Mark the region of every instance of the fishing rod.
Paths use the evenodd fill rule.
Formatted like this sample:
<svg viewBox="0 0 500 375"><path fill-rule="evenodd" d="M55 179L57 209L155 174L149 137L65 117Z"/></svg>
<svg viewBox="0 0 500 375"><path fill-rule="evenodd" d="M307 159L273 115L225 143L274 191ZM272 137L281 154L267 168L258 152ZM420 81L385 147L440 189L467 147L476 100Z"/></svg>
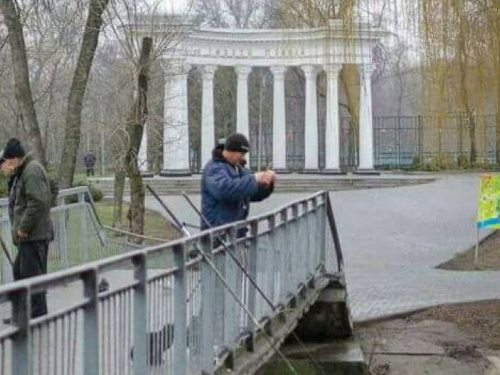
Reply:
<svg viewBox="0 0 500 375"><path fill-rule="evenodd" d="M227 282L208 255L194 243L193 246L196 251L208 265L232 296L240 307L242 308L255 325L255 326L259 328L263 334L263 336L271 346L280 356L293 374L299 375L291 363L281 351L278 346L278 342L275 342L266 332L265 327L262 326L254 315L240 299L237 294ZM162 200L150 186L146 184L146 187L153 195L171 218L175 227L181 232L190 237L191 235L185 226L178 219L175 215L166 205Z"/></svg>
<svg viewBox="0 0 500 375"><path fill-rule="evenodd" d="M216 234L216 238L221 244L224 249L226 254L230 256L237 266L245 275L252 285L258 292L268 305L273 311L278 312L278 307L274 305L270 299L258 285L257 283L237 258L230 250L228 246L220 235ZM198 208L191 199L185 191L182 191L182 195L208 228L213 228L213 227L205 216ZM312 363L320 370L322 374L325 374L324 370L318 362L314 358L309 352L305 344L298 336L293 330L291 334L300 346L304 349Z"/></svg>

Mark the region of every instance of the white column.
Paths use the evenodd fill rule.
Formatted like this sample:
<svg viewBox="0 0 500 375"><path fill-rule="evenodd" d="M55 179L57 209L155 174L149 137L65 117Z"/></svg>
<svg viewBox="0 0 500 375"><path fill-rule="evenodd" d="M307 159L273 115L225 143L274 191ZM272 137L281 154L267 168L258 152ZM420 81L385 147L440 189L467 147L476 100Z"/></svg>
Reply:
<svg viewBox="0 0 500 375"><path fill-rule="evenodd" d="M325 138L325 172L335 173L340 172L340 135L339 122L338 77L340 71L343 66L339 64L325 65L325 69L327 77L327 104L326 115Z"/></svg>
<svg viewBox="0 0 500 375"><path fill-rule="evenodd" d="M163 169L161 173L162 176L177 176L190 175L189 150L190 146L189 141L188 106L187 78L190 67L178 61L168 62L164 63L165 75L164 119L163 146Z"/></svg>
<svg viewBox="0 0 500 375"><path fill-rule="evenodd" d="M202 77L203 81L202 86L202 109L201 132L201 166L203 169L207 162L211 159L212 151L215 145L214 109L214 86L213 82L216 66L206 66L202 67Z"/></svg>
<svg viewBox="0 0 500 375"><path fill-rule="evenodd" d="M317 71L315 66L310 65L302 66L302 67L306 80L306 86L305 93L306 97L305 114L305 171L314 172L318 172L318 130L317 107L317 96L316 85Z"/></svg>
<svg viewBox="0 0 500 375"><path fill-rule="evenodd" d="M359 131L359 162L358 171L372 171L374 168L373 145L372 105L371 76L375 66L367 64L360 66L360 86Z"/></svg>
<svg viewBox="0 0 500 375"><path fill-rule="evenodd" d="M279 172L286 171L287 167L286 162L286 113L285 90L285 85L284 76L287 68L283 66L272 66L270 69L274 77L273 94L273 169Z"/></svg>
<svg viewBox="0 0 500 375"><path fill-rule="evenodd" d="M245 66L238 66L234 69L237 75L237 132L245 135L249 140L249 113L248 90L248 77L252 69L251 67Z"/></svg>

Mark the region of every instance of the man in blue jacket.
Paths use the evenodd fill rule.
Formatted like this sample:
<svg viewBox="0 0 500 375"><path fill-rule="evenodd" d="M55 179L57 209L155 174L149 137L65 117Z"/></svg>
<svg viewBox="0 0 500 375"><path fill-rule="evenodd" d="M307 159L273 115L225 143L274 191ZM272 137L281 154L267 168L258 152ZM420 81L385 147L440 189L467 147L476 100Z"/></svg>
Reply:
<svg viewBox="0 0 500 375"><path fill-rule="evenodd" d="M244 166L246 162L245 157L250 147L248 140L243 134L235 133L227 138L224 144L215 147L212 158L206 165L204 169L201 183L202 209L203 214L212 227L216 227L232 222L246 219L248 215L250 202L263 200L270 196L274 189L274 183L276 179L276 174L270 170L253 174ZM246 231L240 231L237 236L244 236ZM202 229L207 229L207 225L202 221Z"/></svg>

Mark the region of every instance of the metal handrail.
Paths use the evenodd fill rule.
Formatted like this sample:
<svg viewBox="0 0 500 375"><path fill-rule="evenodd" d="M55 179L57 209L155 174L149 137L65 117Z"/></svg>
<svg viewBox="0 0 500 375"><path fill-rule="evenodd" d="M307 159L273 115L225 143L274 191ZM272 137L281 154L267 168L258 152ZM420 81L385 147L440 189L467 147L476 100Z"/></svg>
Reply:
<svg viewBox="0 0 500 375"><path fill-rule="evenodd" d="M128 373L140 374L147 373L148 361L152 360L151 353L161 341L147 341L152 329L156 336L171 329L175 333L169 358L162 366L174 366L165 372L179 374L207 372L214 373L214 347L226 346L230 349L235 348L241 327L255 328L230 297L225 288L216 283L204 257L188 260L187 253L191 246L200 246L210 253L210 261L224 268L224 255L213 251L204 240L212 238L222 231L233 233L242 226L250 226L253 234L245 240L231 238L229 246L248 263L248 271L260 283L275 305L286 303L290 295L301 295L311 279L328 272L322 263L320 248L327 238L313 238L310 233L326 236L324 224L330 232L336 250L327 254L336 258L339 271L343 270L343 259L332 207L328 192L320 192L279 207L270 212L242 221L211 229L186 237L84 264L49 274L0 286L0 302L12 302L15 328L0 332L0 350L6 339L12 342L12 365L16 375L31 375L38 356L29 356L33 343L30 335L42 335L46 330L48 339L59 340L56 333L51 336L51 329L57 329L57 324L81 315L83 331L77 333L83 342L83 358L84 373L106 373L100 366L99 357L104 361L117 361L117 357L109 357L111 351L130 364L130 347L133 347L133 368ZM30 295L75 283L83 283L83 292L72 296L69 307L62 308L44 317L30 321L28 316ZM260 301L243 276L227 268L226 279L241 296L247 309L260 319L275 313ZM106 292L98 293L97 280L108 272L119 272L127 278ZM117 319L128 319L126 324L134 328L127 340L110 340L111 332L116 332ZM63 354L57 353L49 360L57 364ZM158 314L164 314L172 310L172 317L158 318ZM171 261L162 266L157 263L172 256ZM101 330L105 331L108 338L99 340ZM121 303L131 303L124 309L120 309ZM160 346L161 353L165 354L168 348ZM267 221L271 227L258 226ZM123 301L116 307L116 299ZM288 266L281 269L282 262Z"/></svg>

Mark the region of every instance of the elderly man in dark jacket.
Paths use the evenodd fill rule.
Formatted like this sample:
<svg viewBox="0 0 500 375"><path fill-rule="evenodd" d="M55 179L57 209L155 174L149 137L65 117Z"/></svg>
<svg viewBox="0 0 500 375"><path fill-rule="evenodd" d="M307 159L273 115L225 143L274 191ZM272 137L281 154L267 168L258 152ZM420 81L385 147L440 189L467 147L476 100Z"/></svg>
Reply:
<svg viewBox="0 0 500 375"><path fill-rule="evenodd" d="M43 166L29 155L26 155L25 150L18 139L13 138L8 141L3 153L3 162L2 169L11 175L9 186L9 216L11 224L13 241L19 250L14 263L13 272L15 281L44 274L47 272L47 256L49 243L54 237L54 232L50 216L50 211L53 199L53 190L48 176ZM37 293L32 296L31 307L31 317L35 318L47 314L47 306L45 293Z"/></svg>
<svg viewBox="0 0 500 375"><path fill-rule="evenodd" d="M235 133L228 137L223 145L219 145L214 149L212 158L204 168L201 185L202 205L202 212L211 226L215 227L232 222L246 219L249 212L249 205L251 201L260 201L266 199L273 192L276 174L270 170L253 174L244 166L246 154L249 150L249 142L243 134ZM246 232L240 231L237 236L243 236ZM202 221L202 229L206 229L207 225Z"/></svg>

